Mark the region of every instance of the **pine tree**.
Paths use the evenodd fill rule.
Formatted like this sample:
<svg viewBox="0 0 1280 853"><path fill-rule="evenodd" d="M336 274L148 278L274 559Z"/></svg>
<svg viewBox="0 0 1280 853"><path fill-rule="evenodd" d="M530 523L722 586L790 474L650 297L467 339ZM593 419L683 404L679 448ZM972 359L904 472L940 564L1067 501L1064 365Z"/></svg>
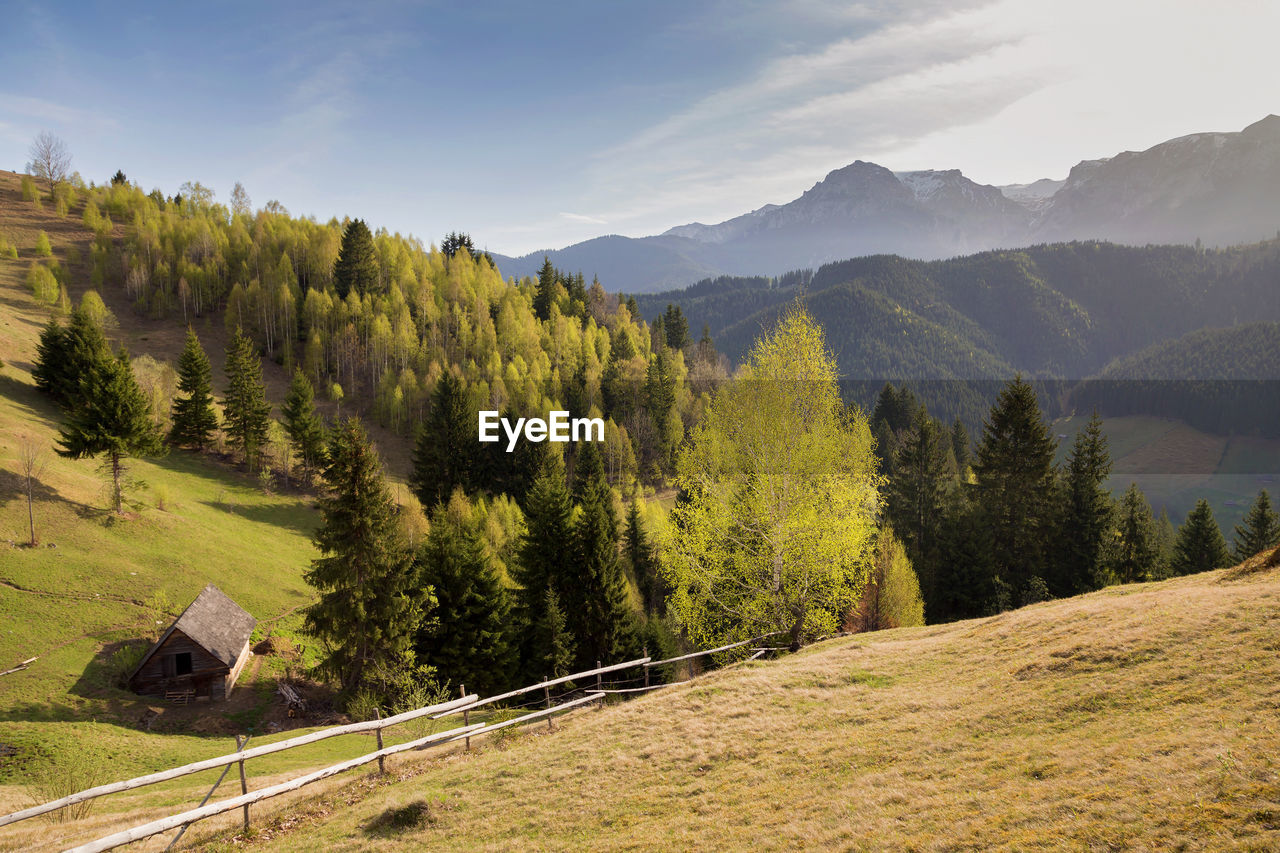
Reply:
<svg viewBox="0 0 1280 853"><path fill-rule="evenodd" d="M1268 492L1263 488L1240 525L1234 528L1234 557L1239 563L1261 552L1277 546L1280 542L1280 517L1272 508Z"/></svg>
<svg viewBox="0 0 1280 853"><path fill-rule="evenodd" d="M464 501L454 501L448 508L439 507L432 517L430 534L415 558L419 585L433 590L437 604L438 621L428 630L419 632L415 643L418 663L434 666L440 678L453 684L461 684L483 696L496 694L509 687L514 661L508 634L510 604L509 597L487 553L485 540L472 522ZM465 515L455 505L462 502Z"/></svg>
<svg viewBox="0 0 1280 853"><path fill-rule="evenodd" d="M149 401L138 386L126 354L122 351L118 357L104 355L92 363L80 380L76 403L60 432L59 456L77 459L105 454L111 477L112 503L117 515L123 512L123 459L127 457L158 455L163 451L160 431L153 419Z"/></svg>
<svg viewBox="0 0 1280 853"><path fill-rule="evenodd" d="M1136 483L1132 483L1120 501L1117 522L1117 541L1112 558L1111 573L1118 583L1128 583L1153 580L1159 559L1155 538L1155 528L1149 505Z"/></svg>
<svg viewBox="0 0 1280 853"><path fill-rule="evenodd" d="M1056 571L1050 581L1050 591L1056 596L1071 596L1101 586L1103 581L1104 539L1111 523L1112 499L1104 484L1112 468L1107 439L1102 430L1102 421L1095 410L1084 430L1077 434L1067 464L1065 478L1065 510L1055 555Z"/></svg>
<svg viewBox="0 0 1280 853"><path fill-rule="evenodd" d="M1200 499L1178 532L1170 567L1173 575L1186 575L1221 568L1230 564L1230 556L1218 525L1207 501Z"/></svg>
<svg viewBox="0 0 1280 853"><path fill-rule="evenodd" d="M243 454L248 468L253 469L260 449L267 439L271 407L266 400L260 361L250 341L238 326L228 347L224 369L228 382L228 389L224 402L225 430L233 446Z"/></svg>
<svg viewBox="0 0 1280 853"><path fill-rule="evenodd" d="M540 269L532 306L535 316L541 321L547 321L550 317L550 309L555 300L555 289L559 275L548 258L544 255L544 263Z"/></svg>
<svg viewBox="0 0 1280 853"><path fill-rule="evenodd" d="M175 397L172 407L170 439L174 444L202 449L208 444L211 433L219 426L213 404L211 380L211 365L193 329L189 327L184 348L178 362L178 389L186 397Z"/></svg>
<svg viewBox="0 0 1280 853"><path fill-rule="evenodd" d="M665 332L667 346L676 351L683 350L690 342L688 327L688 323L679 306L669 304L663 318L663 327Z"/></svg>
<svg viewBox="0 0 1280 853"><path fill-rule="evenodd" d="M645 534L641 523L638 497L633 494L626 522L626 550L646 615L662 615L665 610L666 588L658 568L653 549Z"/></svg>
<svg viewBox="0 0 1280 853"><path fill-rule="evenodd" d="M92 314L82 306L72 312L69 325L65 328L52 319L43 331L37 346L37 360L32 374L37 387L64 408L72 408L77 405L81 380L100 359L111 358L111 350L101 326L94 321Z"/></svg>
<svg viewBox="0 0 1280 853"><path fill-rule="evenodd" d="M324 479L328 491L319 499L322 522L313 539L322 556L314 560L303 578L318 591L318 600L305 611L305 630L320 641L323 655L318 670L337 681L348 696L360 686L370 668L403 666L412 660L412 643L426 611L433 607L430 590L416 589L412 555L403 541L394 503L383 476L381 462L358 418L347 418L330 436Z"/></svg>
<svg viewBox="0 0 1280 853"><path fill-rule="evenodd" d="M970 463L970 445L968 432L963 422L957 417L951 428L951 439L954 458L957 472L962 475Z"/></svg>
<svg viewBox="0 0 1280 853"><path fill-rule="evenodd" d="M439 379L432 395L430 413L419 432L413 455L413 468L409 483L424 507L432 507L449 499L456 487L471 493L476 487L474 471L480 446L476 439L477 423L461 381L451 372L446 370Z"/></svg>
<svg viewBox="0 0 1280 853"><path fill-rule="evenodd" d="M338 257L334 264L334 288L339 299L346 299L349 293L354 292L358 297L378 291L380 272L376 250L372 235L366 223L359 218L349 222L344 232Z"/></svg>
<svg viewBox="0 0 1280 853"><path fill-rule="evenodd" d="M892 467L893 474L886 490L886 513L912 563L922 568L932 564L938 541L945 503L955 475L951 461L949 437L936 421L929 417L922 405L917 409L911 428L901 437ZM921 579L926 588L931 588L935 580L930 569Z"/></svg>
<svg viewBox="0 0 1280 853"><path fill-rule="evenodd" d="M282 408L285 426L294 452L301 459L309 479L313 470L324 463L325 443L326 436L323 422L314 407L314 387L301 369L296 369Z"/></svg>
<svg viewBox="0 0 1280 853"><path fill-rule="evenodd" d="M582 466L588 470L580 477L578 494L581 510L573 531L573 558L569 568L570 580L564 599L568 623L579 644L579 660L582 669L589 669L598 661L608 661L632 642L633 619L627 604L626 582L618 562L618 537L612 502L612 495L596 454L595 463ZM592 462L590 457L579 461Z"/></svg>
<svg viewBox="0 0 1280 853"><path fill-rule="evenodd" d="M531 651L525 673L530 677L558 678L568 674L575 658L576 648L573 637L568 631L564 614L554 590L546 588L538 619L531 627L529 643Z"/></svg>
<svg viewBox="0 0 1280 853"><path fill-rule="evenodd" d="M1031 584L1033 577L1044 578L1046 571L1046 549L1052 533L1055 490L1053 467L1055 444L1043 419L1032 387L1019 376L1003 389L986 423L974 466L976 503L983 514L990 543L992 565L997 577L1018 595Z"/></svg>
<svg viewBox="0 0 1280 853"><path fill-rule="evenodd" d="M530 488L523 505L526 523L526 531L521 542L513 575L520 588L517 594L521 617L526 625L533 626L544 620L547 590L551 591L562 607L566 602L564 594L569 582L566 575L567 551L573 540L572 504L558 457L549 456ZM526 645L523 656L526 674L533 677L543 674L528 669L537 661L532 649Z"/></svg>

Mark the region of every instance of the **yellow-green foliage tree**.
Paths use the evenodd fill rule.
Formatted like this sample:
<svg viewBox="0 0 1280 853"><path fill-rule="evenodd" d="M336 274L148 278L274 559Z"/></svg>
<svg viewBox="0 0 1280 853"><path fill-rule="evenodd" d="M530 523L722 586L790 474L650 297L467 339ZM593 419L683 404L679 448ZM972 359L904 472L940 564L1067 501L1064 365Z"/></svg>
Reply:
<svg viewBox="0 0 1280 853"><path fill-rule="evenodd" d="M924 625L924 605L918 578L903 545L896 537L891 527L885 526L880 531L868 581L859 604L850 614L846 628L855 631L870 631L901 627Z"/></svg>
<svg viewBox="0 0 1280 853"><path fill-rule="evenodd" d="M757 341L740 376L719 388L678 459L677 480L682 493L662 540L662 568L672 591L667 609L695 644L713 643L786 630L793 644L836 629L865 586L873 543L880 486L869 428L862 413L846 411L838 395L836 365L813 318L798 304L787 312L775 329Z"/></svg>

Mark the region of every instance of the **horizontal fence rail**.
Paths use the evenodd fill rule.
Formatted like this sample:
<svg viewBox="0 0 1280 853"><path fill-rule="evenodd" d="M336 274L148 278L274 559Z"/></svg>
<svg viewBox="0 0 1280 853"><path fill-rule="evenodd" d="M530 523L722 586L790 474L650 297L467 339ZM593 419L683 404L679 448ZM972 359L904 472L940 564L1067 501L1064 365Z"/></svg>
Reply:
<svg viewBox="0 0 1280 853"><path fill-rule="evenodd" d="M637 693L687 683L693 679L672 683L649 685L649 675L652 668L714 654L753 644L787 632L779 631L715 648L655 661L648 656L551 679L484 699L474 694L408 711L391 717L327 728L289 739L248 749L237 739L237 752L114 783L98 786L0 817L1 827L109 794L132 790L220 767L240 766L242 795L208 805L217 784L210 790L199 807L117 833L71 849L73 853L108 850L176 828L184 829L194 822L243 807L247 829L249 805L302 788L317 781L377 760L381 771L386 756L410 750L421 750L458 741L469 743L473 737L543 718L551 725L551 715L594 702L604 703L607 694ZM373 731L377 734L377 750L254 792L248 792L244 786L244 762L249 759L288 750L333 737ZM383 748L382 730L424 716L436 720L460 713L464 714L464 726ZM499 722L469 724L469 711L542 690L547 707ZM643 667L644 687L604 689L602 674ZM550 687L594 677L596 685L571 689L561 697L583 690L591 690L580 698L554 705ZM751 660L784 647L753 647ZM627 684L627 679L609 684Z"/></svg>
<svg viewBox="0 0 1280 853"><path fill-rule="evenodd" d="M721 652L758 642L769 637L788 632L778 631L712 649L699 651L663 660L643 663L646 669Z"/></svg>
<svg viewBox="0 0 1280 853"><path fill-rule="evenodd" d="M491 724L471 724L375 751L270 787L134 827L77 847L69 849L66 853L99 853L211 817L300 789L310 784L400 752L441 745L480 735L548 716L603 699L604 693L594 692L578 699L509 720Z"/></svg>
<svg viewBox="0 0 1280 853"><path fill-rule="evenodd" d="M548 680L491 697L481 699L465 706L455 708L434 714L432 719L440 719L458 713L524 695L537 690L545 690L557 685L584 678L639 666L648 665L650 658L646 657Z"/></svg>
<svg viewBox="0 0 1280 853"><path fill-rule="evenodd" d="M455 707L461 708L472 703L477 697L472 695L454 700L414 710L381 720L374 720L325 729L305 735L206 760L201 761L127 780L95 787L46 803L0 817L0 827L105 795L132 790L261 756L294 748L336 736L366 732L429 715Z"/></svg>
<svg viewBox="0 0 1280 853"><path fill-rule="evenodd" d="M386 748L342 762L285 782L247 794L221 801L120 832L71 849L66 853L96 853L108 850L222 813L290 792L320 780L389 755L408 750L433 742L445 742L476 732L483 724L473 724Z"/></svg>

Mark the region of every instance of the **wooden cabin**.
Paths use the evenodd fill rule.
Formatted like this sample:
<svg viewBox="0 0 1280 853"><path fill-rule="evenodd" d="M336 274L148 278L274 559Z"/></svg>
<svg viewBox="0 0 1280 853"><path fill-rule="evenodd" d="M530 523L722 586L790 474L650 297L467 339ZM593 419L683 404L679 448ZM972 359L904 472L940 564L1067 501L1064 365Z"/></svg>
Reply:
<svg viewBox="0 0 1280 853"><path fill-rule="evenodd" d="M251 653L248 643L257 621L211 583L193 601L145 654L129 679L130 689L136 693L185 702L195 698L226 699Z"/></svg>

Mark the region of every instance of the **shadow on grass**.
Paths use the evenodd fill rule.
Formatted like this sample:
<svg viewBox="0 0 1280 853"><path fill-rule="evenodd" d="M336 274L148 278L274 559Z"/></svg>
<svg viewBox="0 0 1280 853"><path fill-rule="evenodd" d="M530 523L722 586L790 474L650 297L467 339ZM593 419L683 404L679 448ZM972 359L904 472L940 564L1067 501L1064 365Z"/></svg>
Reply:
<svg viewBox="0 0 1280 853"><path fill-rule="evenodd" d="M204 505L217 510L231 513L241 518L275 527L289 528L309 536L313 534L318 524L318 516L301 508L298 504L281 502L272 504L230 505L215 501L204 501Z"/></svg>

